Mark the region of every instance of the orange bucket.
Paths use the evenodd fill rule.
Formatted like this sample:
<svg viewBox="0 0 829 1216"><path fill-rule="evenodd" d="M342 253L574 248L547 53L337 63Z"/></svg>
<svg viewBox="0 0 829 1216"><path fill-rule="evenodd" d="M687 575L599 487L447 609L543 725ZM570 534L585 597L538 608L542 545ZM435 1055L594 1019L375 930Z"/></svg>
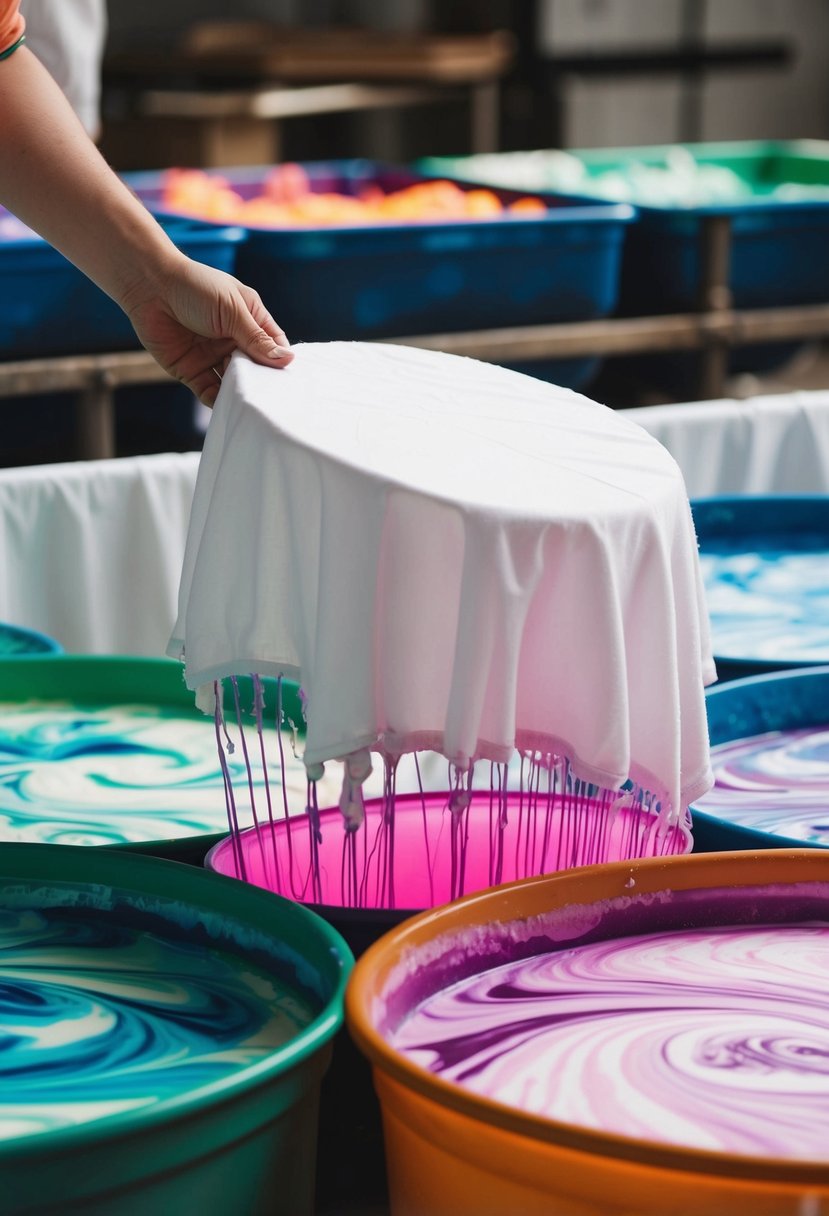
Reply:
<svg viewBox="0 0 829 1216"><path fill-rule="evenodd" d="M829 1143L824 1161L779 1159L689 1148L579 1127L532 1114L476 1094L423 1068L395 1049L388 1040L414 1006L453 981L518 958L626 935L738 924L744 925L829 920L829 852L800 849L695 855L582 868L491 889L415 917L385 935L360 958L346 994L346 1019L356 1043L371 1062L382 1111L393 1216L771 1216L827 1216L829 1212Z"/></svg>

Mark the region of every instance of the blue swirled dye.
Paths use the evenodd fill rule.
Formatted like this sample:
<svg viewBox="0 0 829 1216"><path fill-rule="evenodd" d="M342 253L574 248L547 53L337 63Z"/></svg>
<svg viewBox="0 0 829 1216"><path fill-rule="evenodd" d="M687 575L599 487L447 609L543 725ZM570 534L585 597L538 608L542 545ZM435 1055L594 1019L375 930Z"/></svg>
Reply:
<svg viewBox="0 0 829 1216"><path fill-rule="evenodd" d="M755 537L738 537L706 541L700 559L711 623L714 654L733 659L829 663L829 555L824 538L792 535L765 540Z"/></svg>
<svg viewBox="0 0 829 1216"><path fill-rule="evenodd" d="M203 1088L267 1057L313 1019L315 1012L305 998L261 968L222 951L121 924L90 909L54 908L39 910L0 910L0 1138L28 1135L124 1113Z"/></svg>
<svg viewBox="0 0 829 1216"><path fill-rule="evenodd" d="M68 703L33 702L0 705L0 840L91 845L106 845L176 839L228 830L223 778L212 719L149 705L77 707ZM284 780L292 810L303 809L306 799L306 775L301 760L286 746ZM235 788L241 792L237 807L243 824L252 821L247 798L248 783L236 724L229 728L237 741L236 753L227 757ZM264 780L257 742L251 742L252 783L258 803L265 804ZM271 765L270 787L279 786L279 767ZM329 798L335 804L340 789L332 783ZM281 791L275 789L276 805L281 808ZM255 741L255 725L249 728Z"/></svg>

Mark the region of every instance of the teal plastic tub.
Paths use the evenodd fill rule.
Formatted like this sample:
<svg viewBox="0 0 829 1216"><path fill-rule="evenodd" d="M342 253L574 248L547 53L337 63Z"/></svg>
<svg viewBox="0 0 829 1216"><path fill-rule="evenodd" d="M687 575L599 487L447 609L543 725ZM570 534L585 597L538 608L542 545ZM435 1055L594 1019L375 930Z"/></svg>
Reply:
<svg viewBox="0 0 829 1216"><path fill-rule="evenodd" d="M6 623L0 621L0 659L62 653L62 648L58 641L38 631Z"/></svg>
<svg viewBox="0 0 829 1216"><path fill-rule="evenodd" d="M342 1016L344 990L353 959L337 933L308 910L255 888L192 867L113 851L38 845L9 845L0 850L0 1042L0 1191L3 1216L137 1216L197 1213L201 1216L309 1216L313 1212L318 1090Z"/></svg>
<svg viewBox="0 0 829 1216"><path fill-rule="evenodd" d="M185 687L181 664L171 659L49 655L0 660L0 841L88 845L130 849L200 865L207 851L229 831L224 786L213 720L195 708L194 694ZM305 806L305 769L287 746L288 786ZM286 715L297 724L304 722L296 684L283 682L282 700ZM239 751L228 759L238 783L245 769ZM242 704L251 704L250 680L239 679ZM275 706L275 685L266 683L266 707Z"/></svg>

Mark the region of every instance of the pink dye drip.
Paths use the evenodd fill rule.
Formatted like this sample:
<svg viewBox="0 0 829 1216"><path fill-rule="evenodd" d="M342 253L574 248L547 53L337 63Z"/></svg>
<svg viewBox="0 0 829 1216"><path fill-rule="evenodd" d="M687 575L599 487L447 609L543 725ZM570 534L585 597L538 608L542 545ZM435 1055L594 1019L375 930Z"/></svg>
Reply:
<svg viewBox="0 0 829 1216"><path fill-rule="evenodd" d="M244 879L294 900L341 908L412 909L432 907L492 885L587 864L684 853L690 845L689 825L659 828L657 800L637 787L624 792L601 789L574 776L565 758L539 754L521 759L518 788L508 788L508 766L485 764L463 774L449 767L448 789L438 792L422 790L411 795L396 792L397 763L385 759L383 797L363 801L361 792L356 792L366 816L359 829L346 828L340 808L319 809L315 782L309 781L305 813L291 815L283 781L283 817L275 817L266 776L267 821L253 808L254 827L240 831L237 803L223 756L230 836L212 851L207 864L220 873ZM254 714L263 769L267 772L261 684L254 676ZM255 793L235 680L234 698L251 804ZM488 770L488 783L476 789L473 781L482 767ZM280 774L284 765L282 731L277 728ZM284 723L280 686L275 725ZM217 736L220 746L224 725L217 709ZM221 689L217 684L217 706L221 701Z"/></svg>

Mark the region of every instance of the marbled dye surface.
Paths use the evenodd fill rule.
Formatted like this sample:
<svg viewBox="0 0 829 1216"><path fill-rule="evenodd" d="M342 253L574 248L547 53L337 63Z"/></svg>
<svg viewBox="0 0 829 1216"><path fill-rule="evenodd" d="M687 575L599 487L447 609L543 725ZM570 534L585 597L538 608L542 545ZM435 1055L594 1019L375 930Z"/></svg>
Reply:
<svg viewBox="0 0 829 1216"><path fill-rule="evenodd" d="M719 928L629 937L551 953L499 967L444 989L416 1008L393 1037L394 1046L427 1069L491 1099L568 1124L685 1147L742 1154L829 1161L829 925L812 923L786 926Z"/></svg>
<svg viewBox="0 0 829 1216"><path fill-rule="evenodd" d="M805 842L829 845L829 728L829 724L794 730L767 732L712 747L712 765L715 776L715 786L695 804L698 810L736 825Z"/></svg>
<svg viewBox="0 0 829 1216"><path fill-rule="evenodd" d="M712 629L714 655L729 659L806 663L829 663L829 549L817 538L806 536L765 542L758 538L737 537L733 542L705 542L699 555Z"/></svg>
<svg viewBox="0 0 829 1216"><path fill-rule="evenodd" d="M95 909L55 908L41 911L0 910L0 1138L27 1136L151 1106L171 1097L196 1091L266 1057L312 1020L315 1013L305 999L260 968L224 952L119 924Z"/></svg>
<svg viewBox="0 0 829 1216"><path fill-rule="evenodd" d="M92 845L109 845L179 838L228 831L228 819L213 720L146 705L85 708L67 703L0 703L0 840ZM247 775L236 723L228 726L237 748L227 759L233 781L241 825L252 823ZM306 779L301 759L294 755L285 735L285 781L291 813L305 809ZM283 814L278 747L274 728L266 730L268 770L274 814ZM266 810L263 773L255 725L246 728L257 810ZM341 775L333 764L319 795L325 804L337 804Z"/></svg>

